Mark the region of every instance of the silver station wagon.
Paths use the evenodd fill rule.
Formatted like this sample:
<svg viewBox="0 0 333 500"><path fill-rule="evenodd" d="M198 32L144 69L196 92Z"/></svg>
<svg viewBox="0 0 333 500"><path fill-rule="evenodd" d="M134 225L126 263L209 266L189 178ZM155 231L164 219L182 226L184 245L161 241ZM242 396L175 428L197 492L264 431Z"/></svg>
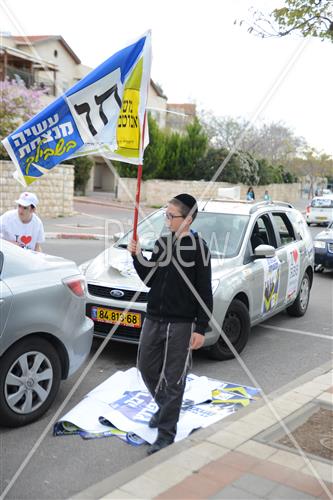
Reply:
<svg viewBox="0 0 333 500"><path fill-rule="evenodd" d="M81 367L89 355L93 336L93 323L85 314L85 305L86 283L75 262L58 257L23 249L9 242L0 239L0 425L14 427L27 424L39 418L48 410L56 396L62 379L67 379Z"/></svg>
<svg viewBox="0 0 333 500"><path fill-rule="evenodd" d="M212 285L214 302L213 313L205 340L204 347L214 359L223 360L234 357L233 349L240 353L247 343L251 326L255 325L286 309L291 316L303 316L307 310L313 277L314 253L312 239L302 214L291 205L283 202L261 202L255 203L236 201L209 200L200 202L198 215L192 226L192 230L197 232L206 240L212 256ZM112 340L135 343L139 341L141 327L145 316L148 288L141 282L133 266L131 257L126 248L132 236L130 231L94 259L82 265L81 270L86 276L88 287L86 314L94 320L94 335L104 337L112 330ZM149 259L156 239L167 232L164 222L164 209L160 209L144 219L138 226L138 234L144 255Z"/></svg>

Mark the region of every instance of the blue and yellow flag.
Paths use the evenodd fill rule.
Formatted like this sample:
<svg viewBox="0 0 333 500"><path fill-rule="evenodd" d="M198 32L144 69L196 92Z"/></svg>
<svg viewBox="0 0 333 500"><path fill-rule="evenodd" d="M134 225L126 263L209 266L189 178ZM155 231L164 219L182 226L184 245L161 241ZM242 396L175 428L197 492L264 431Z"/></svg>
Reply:
<svg viewBox="0 0 333 500"><path fill-rule="evenodd" d="M151 57L151 37L149 32L135 42L116 53L81 80L39 113L2 141L16 168L15 176L25 187L43 176L64 160L83 155L96 154L134 164L142 164L144 149L147 144L143 137L143 130L150 79Z"/></svg>

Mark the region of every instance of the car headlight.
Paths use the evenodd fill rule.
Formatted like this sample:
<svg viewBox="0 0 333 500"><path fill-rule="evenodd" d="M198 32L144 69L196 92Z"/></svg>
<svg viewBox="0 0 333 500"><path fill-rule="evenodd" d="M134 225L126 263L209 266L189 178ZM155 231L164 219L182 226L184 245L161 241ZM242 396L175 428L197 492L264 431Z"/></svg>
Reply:
<svg viewBox="0 0 333 500"><path fill-rule="evenodd" d="M213 295L216 291L218 287L220 280L216 279L213 279L212 282L212 293Z"/></svg>
<svg viewBox="0 0 333 500"><path fill-rule="evenodd" d="M314 243L314 247L320 249L324 249L326 245L326 242L325 241L315 240Z"/></svg>

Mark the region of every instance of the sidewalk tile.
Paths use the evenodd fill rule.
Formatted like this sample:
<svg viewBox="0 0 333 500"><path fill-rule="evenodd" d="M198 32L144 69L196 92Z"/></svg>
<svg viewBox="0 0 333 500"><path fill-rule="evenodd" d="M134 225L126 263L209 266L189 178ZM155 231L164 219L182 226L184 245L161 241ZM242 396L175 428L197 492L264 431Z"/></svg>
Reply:
<svg viewBox="0 0 333 500"><path fill-rule="evenodd" d="M320 376L314 379L316 382L324 385L327 384L328 386L332 386L333 378L333 371L331 370Z"/></svg>
<svg viewBox="0 0 333 500"><path fill-rule="evenodd" d="M207 441L214 443L216 443L226 448L233 449L245 441L246 441L246 437L240 435L235 433L232 433L232 434L225 430L217 432L208 438L207 437Z"/></svg>
<svg viewBox="0 0 333 500"><path fill-rule="evenodd" d="M236 481L234 481L233 486L234 486L259 497L264 497L270 493L273 489L280 485L279 483L262 477L257 476L253 474L246 474Z"/></svg>
<svg viewBox="0 0 333 500"><path fill-rule="evenodd" d="M280 483L284 483L287 478L291 475L295 473L295 471L281 465L272 463L273 462L262 462L258 464L252 469L252 473Z"/></svg>
<svg viewBox="0 0 333 500"><path fill-rule="evenodd" d="M252 495L251 497L251 494L241 489L237 488L234 486L226 486L228 487L224 488L215 495L210 497L210 499L224 499L231 500L235 499L244 500L255 500L259 497L256 495Z"/></svg>
<svg viewBox="0 0 333 500"><path fill-rule="evenodd" d="M192 451L204 457L206 457L211 461L219 458L225 454L226 452L227 447L220 446L220 445L215 443L215 441L211 442L207 441L205 441L193 447L192 446Z"/></svg>
<svg viewBox="0 0 333 500"><path fill-rule="evenodd" d="M216 458L218 458L229 452L229 449L214 445L210 443L208 447L205 445L203 448L202 444L192 447L184 451L169 459L167 462L177 466L181 467L190 471L196 471L202 467Z"/></svg>
<svg viewBox="0 0 333 500"><path fill-rule="evenodd" d="M274 448L265 444L251 440L244 443L237 448L237 451L240 452L256 457L259 459L263 459L264 460L276 453L276 448Z"/></svg>
<svg viewBox="0 0 333 500"><path fill-rule="evenodd" d="M163 491L168 489L176 484L180 482L191 474L191 471L182 467L178 463L177 465L173 463L169 460L160 464L145 472L145 476L150 478L155 481L157 477L162 488L163 485Z"/></svg>
<svg viewBox="0 0 333 500"><path fill-rule="evenodd" d="M257 426L258 432L270 427L276 423L276 419L272 414L271 416L265 415L265 416L260 414L261 409L260 409L256 411L239 420L241 422L249 423L249 424Z"/></svg>
<svg viewBox="0 0 333 500"><path fill-rule="evenodd" d="M283 399L286 399L294 402L299 403L302 405L307 403L308 402L312 399L313 399L311 395L298 393L296 390L292 390L283 395ZM276 401L275 399L274 404Z"/></svg>
<svg viewBox="0 0 333 500"><path fill-rule="evenodd" d="M314 471L309 464L304 464L304 466L301 470L301 472L310 476L317 477L316 474L322 479L325 481L332 482L333 480L333 472L332 465L330 464L315 460L310 459L310 463L314 469Z"/></svg>
<svg viewBox="0 0 333 500"><path fill-rule="evenodd" d="M266 497L269 499L275 500L280 499L292 500L301 499L307 499L312 500L318 498L311 495L309 495L305 493L283 485L279 485Z"/></svg>
<svg viewBox="0 0 333 500"><path fill-rule="evenodd" d="M295 392L307 395L313 396L314 398L318 396L321 392L325 391L331 384L322 384L314 382L311 381L304 384L295 389Z"/></svg>
<svg viewBox="0 0 333 500"><path fill-rule="evenodd" d="M198 471L200 475L207 477L217 483L221 489L221 487L231 483L240 477L244 472L238 468L228 465L221 463L221 461L215 461L205 466Z"/></svg>
<svg viewBox="0 0 333 500"><path fill-rule="evenodd" d="M269 461L275 463L288 467L295 470L301 470L304 466L305 462L302 456L296 454L281 450L280 450L268 458Z"/></svg>
<svg viewBox="0 0 333 500"><path fill-rule="evenodd" d="M165 490L165 486L160 483L159 478L153 479L144 474L127 483L122 486L121 489L126 492L129 493L136 498L139 492L142 498L152 498L158 495Z"/></svg>
<svg viewBox="0 0 333 500"><path fill-rule="evenodd" d="M319 401L333 405L333 393L327 392L328 391L321 393L317 398Z"/></svg>
<svg viewBox="0 0 333 500"><path fill-rule="evenodd" d="M159 499L177 499L181 498L185 499L190 498L195 498L200 499L207 498L217 493L221 489L221 485L219 482L212 479L202 474L198 473L192 475L184 480L174 487L166 491L158 496Z"/></svg>
<svg viewBox="0 0 333 500"><path fill-rule="evenodd" d="M117 489L113 491L100 499L101 500L121 499L133 499L133 495L121 489Z"/></svg>
<svg viewBox="0 0 333 500"><path fill-rule="evenodd" d="M231 451L225 455L221 458L216 461L223 466L230 466L245 472L250 471L255 465L259 463L259 459L255 456L250 456L247 454L241 453L237 451Z"/></svg>
<svg viewBox="0 0 333 500"><path fill-rule="evenodd" d="M230 433L233 433L238 434L247 438L250 439L257 434L258 434L257 426L252 424L238 421L234 423L233 423L226 428L225 430Z"/></svg>
<svg viewBox="0 0 333 500"><path fill-rule="evenodd" d="M284 483L287 485L314 496L320 496L324 491L320 483L317 479L302 473L298 471L293 471L292 475L291 475L285 479Z"/></svg>

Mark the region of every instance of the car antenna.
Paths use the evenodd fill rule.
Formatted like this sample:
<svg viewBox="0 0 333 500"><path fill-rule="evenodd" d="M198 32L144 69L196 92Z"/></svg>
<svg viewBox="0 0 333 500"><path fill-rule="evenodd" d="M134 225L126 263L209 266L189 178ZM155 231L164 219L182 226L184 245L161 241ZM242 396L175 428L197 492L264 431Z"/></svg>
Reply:
<svg viewBox="0 0 333 500"><path fill-rule="evenodd" d="M201 211L205 211L205 208L208 202L212 200L211 199L207 199L207 200L204 205Z"/></svg>

